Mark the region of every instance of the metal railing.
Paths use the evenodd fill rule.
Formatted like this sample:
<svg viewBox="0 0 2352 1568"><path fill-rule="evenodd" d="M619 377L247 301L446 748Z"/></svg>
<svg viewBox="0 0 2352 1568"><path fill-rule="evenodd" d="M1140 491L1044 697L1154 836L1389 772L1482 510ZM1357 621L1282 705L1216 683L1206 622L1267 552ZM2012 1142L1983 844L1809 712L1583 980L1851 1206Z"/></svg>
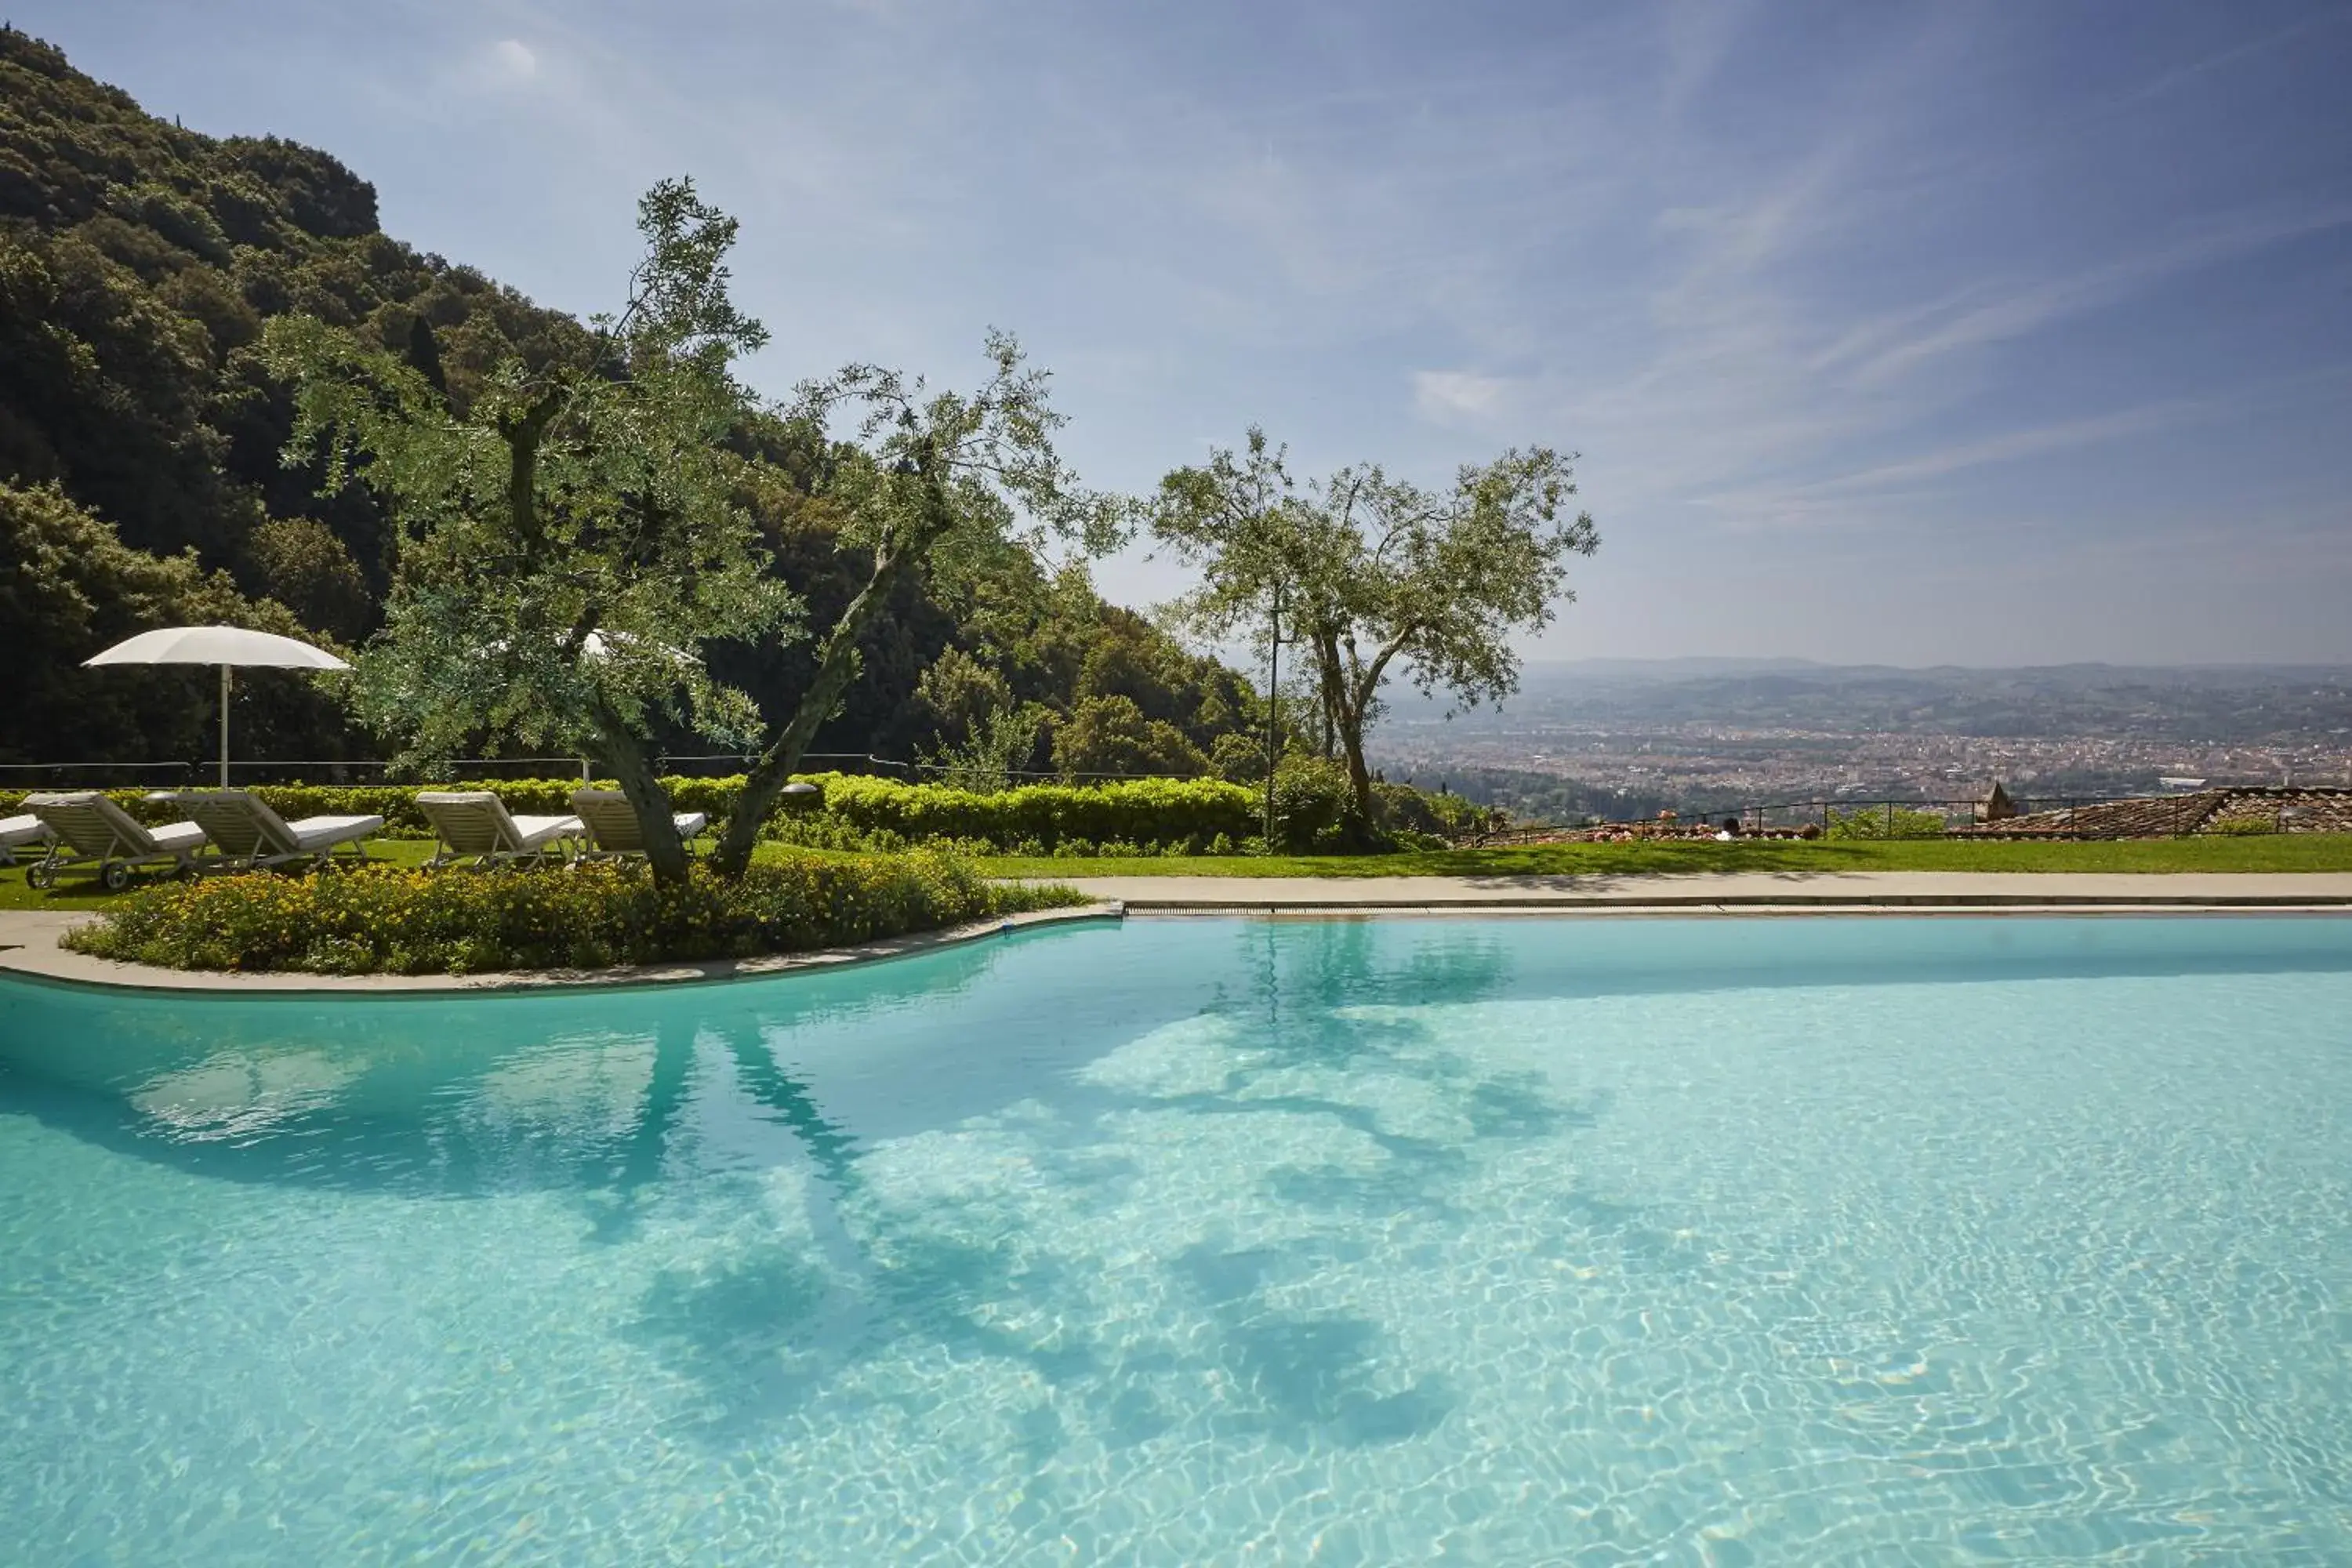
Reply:
<svg viewBox="0 0 2352 1568"><path fill-rule="evenodd" d="M375 782L428 784L461 779L569 777L591 771L589 760L574 755L451 758L420 765L404 765L382 759L233 759L229 764L232 781L241 784L300 783L339 784ZM219 764L209 761L0 763L0 788L184 786L211 776ZM959 772L955 764L925 760L901 761L865 753L808 752L802 757L803 771L851 773L912 779ZM665 773L680 776L719 776L747 772L758 758L741 753L660 754L656 767ZM1097 782L1191 778L1202 775L1010 769L1005 775L1013 783Z"/></svg>
<svg viewBox="0 0 2352 1568"><path fill-rule="evenodd" d="M240 784L356 784L372 782L431 784L456 779L567 777L589 772L588 761L575 755L450 758L407 767L381 758L231 760L231 780ZM0 763L0 788L175 786L212 777L219 763L209 760L200 763L184 761L37 763ZM656 764L663 773L687 776L720 775L746 771L757 759L739 753L660 755ZM814 771L908 773L912 764L860 753L810 752L801 760Z"/></svg>

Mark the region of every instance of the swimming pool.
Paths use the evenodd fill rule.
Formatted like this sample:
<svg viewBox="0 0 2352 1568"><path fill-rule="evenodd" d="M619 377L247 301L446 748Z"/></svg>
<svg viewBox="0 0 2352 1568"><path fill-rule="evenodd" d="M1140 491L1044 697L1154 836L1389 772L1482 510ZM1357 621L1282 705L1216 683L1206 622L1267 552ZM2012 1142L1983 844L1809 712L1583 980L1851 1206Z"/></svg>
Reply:
<svg viewBox="0 0 2352 1568"><path fill-rule="evenodd" d="M856 970L689 989L440 999L172 998L0 982L0 1561L11 1563L1745 1563L2352 1561L2352 920L1160 921L1047 931Z"/></svg>

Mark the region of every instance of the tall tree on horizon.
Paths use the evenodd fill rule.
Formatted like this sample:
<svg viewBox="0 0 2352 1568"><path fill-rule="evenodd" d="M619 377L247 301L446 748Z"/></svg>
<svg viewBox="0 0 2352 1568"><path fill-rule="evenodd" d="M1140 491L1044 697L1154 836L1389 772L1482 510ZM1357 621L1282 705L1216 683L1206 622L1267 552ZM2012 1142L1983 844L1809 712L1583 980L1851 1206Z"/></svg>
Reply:
<svg viewBox="0 0 2352 1568"><path fill-rule="evenodd" d="M1576 491L1570 459L1549 448L1511 449L1487 464L1460 467L1451 488L1433 490L1391 477L1377 464L1349 467L1300 493L1261 430L1251 429L1243 456L1219 449L1206 465L1176 469L1164 478L1151 511L1152 533L1204 574L1202 586L1176 604L1178 618L1213 637L1251 626L1278 593L1291 633L1309 649L1317 703L1347 766L1351 828L1360 837L1378 830L1364 740L1392 670L1429 695L1442 691L1467 705L1499 700L1517 689L1519 661L1511 637L1544 627L1573 595L1566 582L1570 556L1592 554L1600 541L1590 513L1563 513Z"/></svg>

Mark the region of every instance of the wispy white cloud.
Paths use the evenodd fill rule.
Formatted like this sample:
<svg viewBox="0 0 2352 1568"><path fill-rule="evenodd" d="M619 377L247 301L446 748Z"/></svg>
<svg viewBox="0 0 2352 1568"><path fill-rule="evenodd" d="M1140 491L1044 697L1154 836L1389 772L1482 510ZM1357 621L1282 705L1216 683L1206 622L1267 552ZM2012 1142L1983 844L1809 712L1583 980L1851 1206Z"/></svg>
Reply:
<svg viewBox="0 0 2352 1568"><path fill-rule="evenodd" d="M488 67L493 75L512 81L528 81L538 74L538 58L529 46L518 39L507 38L493 44L488 52Z"/></svg>
<svg viewBox="0 0 2352 1568"><path fill-rule="evenodd" d="M1443 424L1461 422L1484 423L1501 411L1510 384L1502 378L1458 371L1416 371L1412 378L1416 407L1423 417Z"/></svg>
<svg viewBox="0 0 2352 1568"><path fill-rule="evenodd" d="M1658 8L1665 63L1657 89L1661 117L1669 123L1677 122L1731 57L1742 33L1751 24L1758 8L1756 0L1675 0Z"/></svg>
<svg viewBox="0 0 2352 1568"><path fill-rule="evenodd" d="M1990 437L1957 443L1780 491L1781 502L1892 490L1973 468L2060 452L2193 423L2214 416L2217 408L2210 403L2179 400L1998 433ZM1722 504L1726 498L1708 498L1709 504Z"/></svg>
<svg viewBox="0 0 2352 1568"><path fill-rule="evenodd" d="M2352 224L2352 205L2333 205L2305 213L2243 215L2181 239L2069 276L2019 287L1987 300L1984 289L1968 290L1956 301L1905 315L1905 322L1924 329L1906 337L1893 323L1871 323L1843 335L1814 363L1823 370L1862 354L1852 374L1864 384L1876 384L1922 369L1944 356L2018 338L2063 320L2109 306L2179 275L2251 255L2277 244Z"/></svg>
<svg viewBox="0 0 2352 1568"><path fill-rule="evenodd" d="M2284 44L2325 27L2345 26L2352 14L2341 8L2317 9L2294 22L2251 39L2241 40L2185 63L2161 70L2149 79L2098 105L2094 113L2102 118L2115 116L2141 107L2217 72L2268 53Z"/></svg>

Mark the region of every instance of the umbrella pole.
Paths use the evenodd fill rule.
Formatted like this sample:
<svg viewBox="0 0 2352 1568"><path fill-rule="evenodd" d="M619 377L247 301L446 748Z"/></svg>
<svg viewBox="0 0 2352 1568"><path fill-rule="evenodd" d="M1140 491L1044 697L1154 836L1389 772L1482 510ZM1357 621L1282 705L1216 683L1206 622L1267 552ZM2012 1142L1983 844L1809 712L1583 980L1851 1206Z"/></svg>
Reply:
<svg viewBox="0 0 2352 1568"><path fill-rule="evenodd" d="M229 788L229 706L231 685L231 668L225 663L220 667L219 719L219 786L223 789Z"/></svg>

